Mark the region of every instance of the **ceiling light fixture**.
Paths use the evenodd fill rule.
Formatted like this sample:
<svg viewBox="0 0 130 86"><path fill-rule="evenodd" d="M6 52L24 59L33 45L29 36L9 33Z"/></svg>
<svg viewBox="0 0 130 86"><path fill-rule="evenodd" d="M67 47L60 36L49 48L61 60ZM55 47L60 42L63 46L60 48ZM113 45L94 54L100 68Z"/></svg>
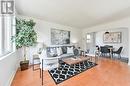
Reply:
<svg viewBox="0 0 130 86"><path fill-rule="evenodd" d="M108 30L107 32L106 30L105 34L109 34Z"/></svg>

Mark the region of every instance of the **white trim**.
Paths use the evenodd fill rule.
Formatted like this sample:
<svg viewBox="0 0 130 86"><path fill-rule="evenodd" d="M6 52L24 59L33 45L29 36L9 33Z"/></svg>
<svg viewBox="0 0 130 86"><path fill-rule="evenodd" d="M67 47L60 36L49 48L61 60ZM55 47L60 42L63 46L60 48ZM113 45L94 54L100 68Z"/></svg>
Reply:
<svg viewBox="0 0 130 86"><path fill-rule="evenodd" d="M6 85L4 86L11 86L11 84L13 80L17 70L15 71L13 71L10 77L7 81Z"/></svg>
<svg viewBox="0 0 130 86"><path fill-rule="evenodd" d="M11 42L11 38L15 33L15 27L12 25L15 25L15 16L5 15L1 15L1 21L2 27L0 27L1 28L0 33L1 33L1 37L0 40L2 41L0 45L0 58L7 54L9 54L11 52L15 51L14 43ZM5 21L7 23L5 27Z"/></svg>

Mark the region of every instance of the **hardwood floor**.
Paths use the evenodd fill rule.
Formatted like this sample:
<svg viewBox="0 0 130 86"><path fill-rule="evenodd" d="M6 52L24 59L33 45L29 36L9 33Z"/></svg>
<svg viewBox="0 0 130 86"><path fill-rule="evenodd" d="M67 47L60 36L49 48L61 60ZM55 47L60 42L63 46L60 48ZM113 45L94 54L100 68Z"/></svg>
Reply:
<svg viewBox="0 0 130 86"><path fill-rule="evenodd" d="M57 85L55 83L52 78L47 71L44 71L44 78L43 80L44 84L43 86L126 86L130 86L130 66L129 66L125 63L116 60L104 59L106 58L102 58L98 61L98 65L75 76ZM41 80L39 75L39 71L33 71L31 67L30 69L23 71L18 70L14 79L11 86L41 86Z"/></svg>

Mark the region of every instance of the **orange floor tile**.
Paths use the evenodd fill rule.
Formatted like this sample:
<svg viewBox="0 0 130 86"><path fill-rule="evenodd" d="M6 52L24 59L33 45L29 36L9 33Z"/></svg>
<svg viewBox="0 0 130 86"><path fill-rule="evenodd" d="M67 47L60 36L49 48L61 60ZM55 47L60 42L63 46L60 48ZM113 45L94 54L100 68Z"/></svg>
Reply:
<svg viewBox="0 0 130 86"><path fill-rule="evenodd" d="M44 85L43 86L130 86L130 67L125 63L115 60L108 59L102 58L98 61L98 65L75 76L57 85L55 83L47 71L44 71L44 77L43 81ZM29 70L22 71L18 70L14 79L11 86L42 86L41 84L41 79L39 75L39 71L33 71L32 68L27 69Z"/></svg>

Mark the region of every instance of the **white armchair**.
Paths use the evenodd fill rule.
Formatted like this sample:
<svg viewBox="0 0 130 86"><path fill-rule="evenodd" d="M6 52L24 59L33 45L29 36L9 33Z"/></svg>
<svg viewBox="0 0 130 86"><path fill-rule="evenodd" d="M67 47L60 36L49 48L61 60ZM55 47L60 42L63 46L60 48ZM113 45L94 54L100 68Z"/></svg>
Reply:
<svg viewBox="0 0 130 86"><path fill-rule="evenodd" d="M46 49L45 51L44 49L40 55L39 54L41 63L43 58L43 70L50 70L54 68L57 68L59 65L59 58L61 57L47 57ZM42 64L39 66L42 67Z"/></svg>

